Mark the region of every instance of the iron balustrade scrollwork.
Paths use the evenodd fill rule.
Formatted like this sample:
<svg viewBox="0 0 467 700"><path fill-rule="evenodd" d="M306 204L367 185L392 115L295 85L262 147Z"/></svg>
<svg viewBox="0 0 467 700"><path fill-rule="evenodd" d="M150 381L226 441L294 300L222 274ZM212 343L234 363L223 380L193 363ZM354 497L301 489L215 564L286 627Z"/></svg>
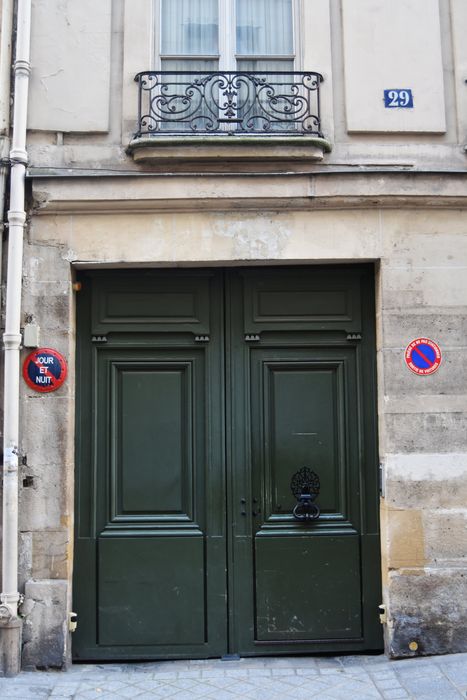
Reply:
<svg viewBox="0 0 467 700"><path fill-rule="evenodd" d="M324 78L318 72L254 72L148 71L139 73L134 77L139 86L137 138L158 135L194 134L241 135L322 136L320 117L320 84Z"/></svg>

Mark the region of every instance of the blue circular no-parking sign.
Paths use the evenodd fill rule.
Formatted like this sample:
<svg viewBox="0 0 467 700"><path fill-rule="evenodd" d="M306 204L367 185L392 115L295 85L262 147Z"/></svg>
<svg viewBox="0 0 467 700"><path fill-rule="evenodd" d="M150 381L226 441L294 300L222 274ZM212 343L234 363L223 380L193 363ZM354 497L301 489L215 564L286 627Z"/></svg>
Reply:
<svg viewBox="0 0 467 700"><path fill-rule="evenodd" d="M23 365L23 377L29 387L41 393L45 393L55 391L64 383L67 372L67 367L65 359L59 352L50 348L42 348L32 351L26 358Z"/></svg>
<svg viewBox="0 0 467 700"><path fill-rule="evenodd" d="M414 340L408 345L405 351L405 361L408 368L414 373L418 375L425 376L429 375L437 371L441 363L442 357L440 348L435 342L428 338L421 337Z"/></svg>

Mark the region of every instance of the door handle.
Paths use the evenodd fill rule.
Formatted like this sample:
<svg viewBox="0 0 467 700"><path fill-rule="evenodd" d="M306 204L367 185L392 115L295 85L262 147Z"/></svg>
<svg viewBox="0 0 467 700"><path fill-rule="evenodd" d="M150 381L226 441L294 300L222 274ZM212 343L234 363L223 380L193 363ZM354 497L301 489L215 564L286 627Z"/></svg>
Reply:
<svg viewBox="0 0 467 700"><path fill-rule="evenodd" d="M297 502L292 512L293 516L296 520L303 521L315 520L319 518L320 514L320 508L318 504L314 502L320 491L320 480L318 475L308 467L304 467L293 474L290 484L291 490Z"/></svg>
<svg viewBox="0 0 467 700"><path fill-rule="evenodd" d="M257 505L258 503L258 499L254 498L253 497L252 501L254 505L253 509L252 514L253 517L257 517L261 512L261 507ZM246 508L246 501L245 497L240 499L241 509L240 513L243 517L247 515Z"/></svg>
<svg viewBox="0 0 467 700"><path fill-rule="evenodd" d="M245 498L241 498L240 500L241 506L241 512L240 512L242 516L246 516L246 507L245 509L246 504L246 500Z"/></svg>
<svg viewBox="0 0 467 700"><path fill-rule="evenodd" d="M253 517L257 517L261 512L261 507L256 504L258 504L258 500L257 498L253 498L252 501L254 505L253 508L252 515Z"/></svg>

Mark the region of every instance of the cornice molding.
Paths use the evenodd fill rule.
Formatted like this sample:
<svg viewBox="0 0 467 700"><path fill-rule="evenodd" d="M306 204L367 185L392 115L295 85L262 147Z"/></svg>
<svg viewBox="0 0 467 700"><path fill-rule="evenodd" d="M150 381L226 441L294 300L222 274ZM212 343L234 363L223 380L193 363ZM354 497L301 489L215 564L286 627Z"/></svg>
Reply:
<svg viewBox="0 0 467 700"><path fill-rule="evenodd" d="M117 212L186 211L264 210L287 209L303 210L359 208L363 209L386 208L467 208L467 172L447 173L384 172L379 171L370 173L324 173L280 175L191 175L113 176L47 177L33 178L33 214L113 213Z"/></svg>

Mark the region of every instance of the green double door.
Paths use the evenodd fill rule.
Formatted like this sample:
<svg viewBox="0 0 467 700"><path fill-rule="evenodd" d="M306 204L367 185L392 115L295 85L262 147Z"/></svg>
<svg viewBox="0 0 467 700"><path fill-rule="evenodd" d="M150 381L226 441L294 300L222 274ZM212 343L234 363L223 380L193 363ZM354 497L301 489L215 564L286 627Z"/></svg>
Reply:
<svg viewBox="0 0 467 700"><path fill-rule="evenodd" d="M375 450L374 319L372 272L367 267L299 267L226 270L156 270L87 272L81 275L82 288L78 296L76 530L73 604L78 616L78 629L72 639L75 659L134 659L211 657L227 654L254 655L368 650L382 647L377 605L380 601L377 472ZM304 481L295 496L291 487L306 475L302 468L314 472L320 516L314 520L298 519L292 514L301 494L311 490ZM301 505L295 515L305 515L306 505Z"/></svg>

